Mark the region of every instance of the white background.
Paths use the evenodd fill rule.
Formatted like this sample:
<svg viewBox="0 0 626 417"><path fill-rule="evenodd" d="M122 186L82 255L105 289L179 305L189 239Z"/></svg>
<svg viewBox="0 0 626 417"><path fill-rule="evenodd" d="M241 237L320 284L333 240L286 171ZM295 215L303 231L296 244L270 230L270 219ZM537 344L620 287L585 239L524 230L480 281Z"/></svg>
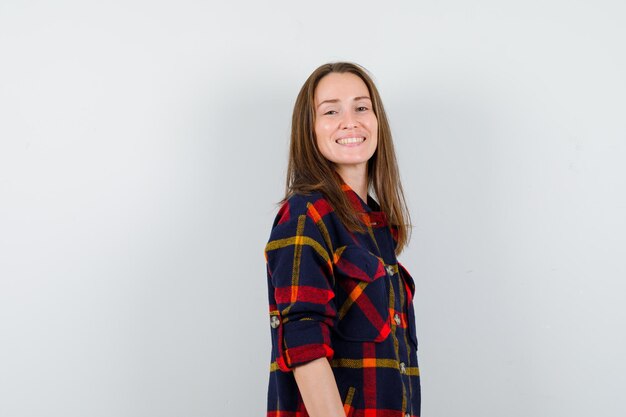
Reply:
<svg viewBox="0 0 626 417"><path fill-rule="evenodd" d="M22 1L0 1L0 417L123 417L262 416L265 412L270 342L263 249L283 190L291 112L298 89L313 69L328 60L358 61L373 73L390 117L402 176L415 226L412 243L400 258L417 280L416 303L423 391L423 417L623 416L626 381L626 264L626 47L626 7L622 1L337 1Z"/></svg>

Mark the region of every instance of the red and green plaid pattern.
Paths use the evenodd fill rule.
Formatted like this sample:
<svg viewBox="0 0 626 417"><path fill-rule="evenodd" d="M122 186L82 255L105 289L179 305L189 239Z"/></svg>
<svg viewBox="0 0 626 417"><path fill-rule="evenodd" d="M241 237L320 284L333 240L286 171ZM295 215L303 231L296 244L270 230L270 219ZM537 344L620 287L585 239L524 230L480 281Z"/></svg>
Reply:
<svg viewBox="0 0 626 417"><path fill-rule="evenodd" d="M420 381L417 357L417 341L413 306L414 282L407 270L395 258L397 228L389 226L385 215L369 195L367 204L337 175L347 196L367 227L367 233L354 233L345 228L321 193L293 196L280 208L273 225L269 240L265 248L269 296L269 316L272 344L268 397L268 417L308 417L291 370L295 366L326 356L331 363L347 417L414 417L420 415Z"/></svg>

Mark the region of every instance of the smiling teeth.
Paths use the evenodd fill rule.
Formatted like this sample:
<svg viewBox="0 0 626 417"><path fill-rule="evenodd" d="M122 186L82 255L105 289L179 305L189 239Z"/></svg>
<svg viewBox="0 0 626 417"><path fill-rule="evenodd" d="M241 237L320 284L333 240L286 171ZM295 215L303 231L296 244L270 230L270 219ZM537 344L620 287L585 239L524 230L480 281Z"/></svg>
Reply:
<svg viewBox="0 0 626 417"><path fill-rule="evenodd" d="M346 138L338 139L336 142L339 144L346 144L362 142L365 140L363 137L353 137L351 138Z"/></svg>

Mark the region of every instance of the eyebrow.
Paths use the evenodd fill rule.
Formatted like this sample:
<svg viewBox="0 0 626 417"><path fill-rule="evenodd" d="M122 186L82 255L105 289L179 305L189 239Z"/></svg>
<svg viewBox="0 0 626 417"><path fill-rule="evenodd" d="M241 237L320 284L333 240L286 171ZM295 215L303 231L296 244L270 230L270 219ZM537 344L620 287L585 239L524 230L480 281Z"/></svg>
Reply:
<svg viewBox="0 0 626 417"><path fill-rule="evenodd" d="M339 99L327 99L329 100L325 100L319 103L317 107L318 109L322 104L329 103L336 103L340 101ZM359 100L366 99L371 101L371 98L368 96L361 96L353 98L353 101L357 101Z"/></svg>

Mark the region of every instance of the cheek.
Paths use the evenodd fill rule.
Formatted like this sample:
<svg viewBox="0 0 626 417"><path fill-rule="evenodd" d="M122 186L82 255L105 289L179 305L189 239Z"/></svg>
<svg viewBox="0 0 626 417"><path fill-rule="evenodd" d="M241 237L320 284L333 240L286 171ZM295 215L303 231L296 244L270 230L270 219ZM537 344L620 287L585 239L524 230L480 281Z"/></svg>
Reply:
<svg viewBox="0 0 626 417"><path fill-rule="evenodd" d="M314 124L314 130L316 134L317 136L318 134L318 137L322 130L321 123L317 121Z"/></svg>
<svg viewBox="0 0 626 417"><path fill-rule="evenodd" d="M314 127L314 131L317 144L319 149L323 151L324 151L327 143L327 136L328 136L325 130L323 125L316 123Z"/></svg>
<svg viewBox="0 0 626 417"><path fill-rule="evenodd" d="M361 119L361 123L369 130L372 131L376 131L378 123L377 124L377 119L376 115L371 112L370 112Z"/></svg>
<svg viewBox="0 0 626 417"><path fill-rule="evenodd" d="M328 123L326 122L321 121L317 123L316 123L315 127L317 131L318 131L323 134L323 132L327 131L328 129Z"/></svg>
<svg viewBox="0 0 626 417"><path fill-rule="evenodd" d="M378 127L377 119L373 118L370 122L368 127L372 135L376 135L377 137Z"/></svg>
<svg viewBox="0 0 626 417"><path fill-rule="evenodd" d="M372 147L376 148L378 143L378 127L377 120L375 117L370 125L369 129L373 138L375 139L372 144Z"/></svg>
<svg viewBox="0 0 626 417"><path fill-rule="evenodd" d="M332 130L330 126L327 124L321 123L315 125L315 130L316 136L318 141L322 142L326 142L328 141L330 136L331 136Z"/></svg>

